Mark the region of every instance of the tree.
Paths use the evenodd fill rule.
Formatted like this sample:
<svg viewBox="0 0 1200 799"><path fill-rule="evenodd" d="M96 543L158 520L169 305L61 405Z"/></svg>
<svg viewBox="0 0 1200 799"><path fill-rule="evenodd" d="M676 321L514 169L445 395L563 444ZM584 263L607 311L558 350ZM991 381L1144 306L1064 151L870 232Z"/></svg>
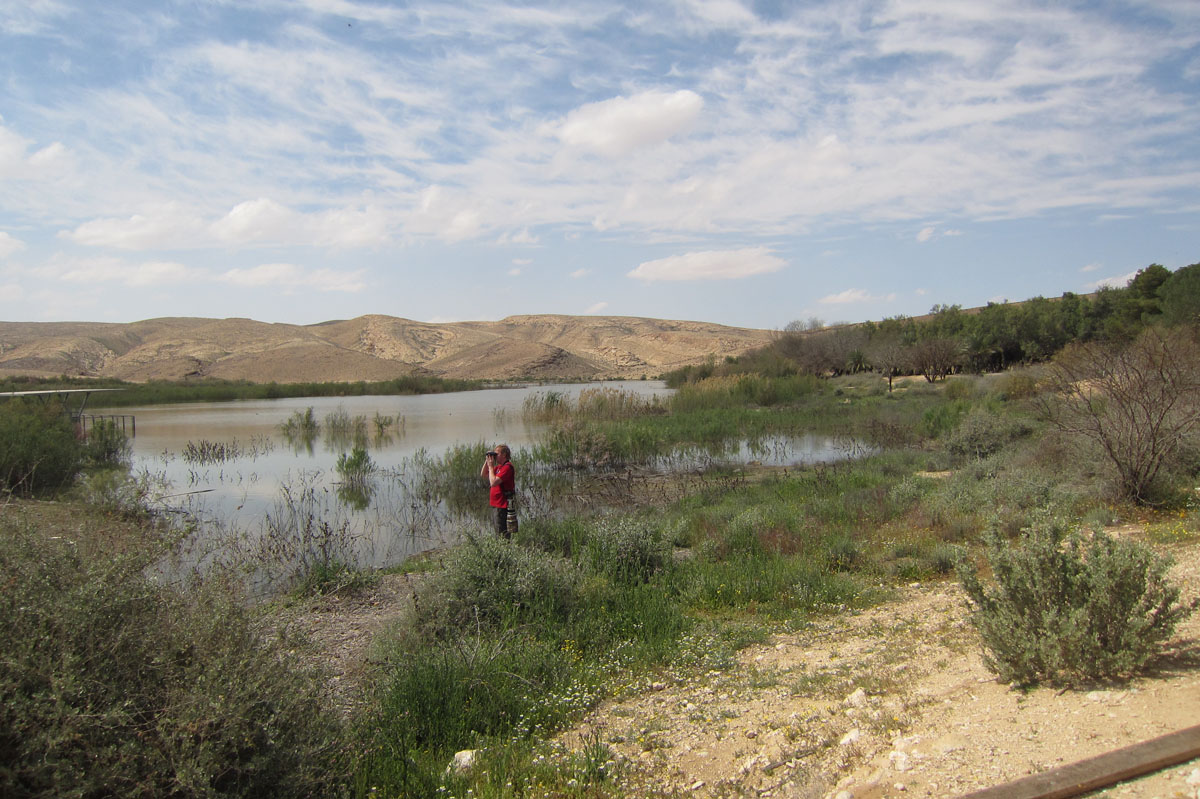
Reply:
<svg viewBox="0 0 1200 799"><path fill-rule="evenodd" d="M1200 262L1177 270L1157 289L1164 323L1171 325L1200 323Z"/></svg>
<svg viewBox="0 0 1200 799"><path fill-rule="evenodd" d="M888 391L892 391L894 377L903 374L907 368L910 358L910 347L902 341L898 335L892 336L877 336L871 341L868 351L868 357L873 368L888 380Z"/></svg>
<svg viewBox="0 0 1200 799"><path fill-rule="evenodd" d="M927 381L931 383L952 373L961 360L962 348L956 339L938 337L920 340L910 349L911 365L913 369L924 376Z"/></svg>
<svg viewBox="0 0 1200 799"><path fill-rule="evenodd" d="M1119 492L1141 504L1151 499L1151 489L1163 467L1200 428L1200 345L1194 328L1147 328L1127 345L1087 342L1066 347L1050 367L1047 385L1051 392L1040 394L1037 403L1042 415L1060 430L1097 444L1116 473Z"/></svg>

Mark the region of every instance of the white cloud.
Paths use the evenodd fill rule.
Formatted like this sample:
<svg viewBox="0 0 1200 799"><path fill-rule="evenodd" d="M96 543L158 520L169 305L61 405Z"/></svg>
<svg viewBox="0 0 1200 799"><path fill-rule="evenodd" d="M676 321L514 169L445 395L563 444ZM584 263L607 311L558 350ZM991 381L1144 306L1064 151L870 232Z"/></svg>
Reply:
<svg viewBox="0 0 1200 799"><path fill-rule="evenodd" d="M1101 268L1100 264L1096 263L1090 263L1080 268L1080 273L1088 273L1092 272L1097 271Z"/></svg>
<svg viewBox="0 0 1200 799"><path fill-rule="evenodd" d="M570 112L557 128L557 135L566 145L612 157L623 156L638 148L662 142L690 128L702 110L704 102L697 93L687 90L672 92L648 91L628 97L618 97L582 106Z"/></svg>
<svg viewBox="0 0 1200 799"><path fill-rule="evenodd" d="M290 263L269 263L246 269L231 269L217 277L220 281L243 287L253 288L270 287L291 295L301 288L314 288L322 292L336 292L356 293L365 290L366 286L361 270L344 273L328 269L320 269L309 271Z"/></svg>
<svg viewBox="0 0 1200 799"><path fill-rule="evenodd" d="M126 218L102 218L83 223L71 231L59 231L59 237L87 246L108 247L137 250L193 245L203 230L203 223L196 215L171 202L142 214L135 214Z"/></svg>
<svg viewBox="0 0 1200 799"><path fill-rule="evenodd" d="M511 262L517 266L526 266L531 264L533 260L526 258L514 258Z"/></svg>
<svg viewBox="0 0 1200 799"><path fill-rule="evenodd" d="M584 312L585 315L596 315L607 309L609 303L604 301L600 301L588 307Z"/></svg>
<svg viewBox="0 0 1200 799"><path fill-rule="evenodd" d="M579 279L591 273L589 269L581 268L569 273L569 277L575 279Z"/></svg>
<svg viewBox="0 0 1200 799"><path fill-rule="evenodd" d="M784 260L771 254L764 246L737 250L695 252L642 263L629 272L628 276L645 282L737 279L779 271L787 265Z"/></svg>
<svg viewBox="0 0 1200 799"><path fill-rule="evenodd" d="M0 259L4 259L25 248L25 243L6 232L0 231Z"/></svg>
<svg viewBox="0 0 1200 799"><path fill-rule="evenodd" d="M264 241L278 240L289 232L298 233L307 237L308 232L299 225L299 215L273 200L266 197L240 203L230 210L228 214L211 225L212 233L222 241L233 244L245 244Z"/></svg>
<svg viewBox="0 0 1200 799"><path fill-rule="evenodd" d="M1136 270L1125 275L1102 278L1091 282L1085 285L1088 291L1094 291L1103 288L1125 288L1132 279L1138 274Z"/></svg>
<svg viewBox="0 0 1200 799"><path fill-rule="evenodd" d="M872 295L862 289L853 288L836 294L828 295L817 301L825 305L852 304L874 303L895 302L897 295L893 293L882 295Z"/></svg>
<svg viewBox="0 0 1200 799"><path fill-rule="evenodd" d="M527 227L513 233L506 233L500 236L497 242L499 244L535 244L539 243L538 237L532 234Z"/></svg>
<svg viewBox="0 0 1200 799"><path fill-rule="evenodd" d="M58 169L69 161L69 154L65 146L60 142L54 142L27 155L32 143L9 128L0 123L0 179L30 179L52 177Z"/></svg>
<svg viewBox="0 0 1200 799"><path fill-rule="evenodd" d="M80 284L119 283L129 287L143 287L159 285L174 286L178 287L207 278L207 272L173 261L155 261L133 262L111 257L93 258L58 258L33 272L38 275L63 282Z"/></svg>
<svg viewBox="0 0 1200 799"><path fill-rule="evenodd" d="M513 267L508 270L507 274L511 277L515 277L520 276L522 270L518 267Z"/></svg>
<svg viewBox="0 0 1200 799"><path fill-rule="evenodd" d="M933 226L928 226L919 231L916 237L917 241L923 243L927 242L936 237L955 237L964 235L962 230L952 229L939 230Z"/></svg>

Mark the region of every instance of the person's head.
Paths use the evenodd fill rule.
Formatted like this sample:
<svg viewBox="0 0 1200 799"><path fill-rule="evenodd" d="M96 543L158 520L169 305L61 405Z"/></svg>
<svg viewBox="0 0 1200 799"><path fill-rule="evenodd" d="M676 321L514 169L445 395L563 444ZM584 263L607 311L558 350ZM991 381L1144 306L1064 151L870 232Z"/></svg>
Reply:
<svg viewBox="0 0 1200 799"><path fill-rule="evenodd" d="M497 454L497 463L504 463L510 460L511 456L511 449L505 444L501 444L494 447Z"/></svg>

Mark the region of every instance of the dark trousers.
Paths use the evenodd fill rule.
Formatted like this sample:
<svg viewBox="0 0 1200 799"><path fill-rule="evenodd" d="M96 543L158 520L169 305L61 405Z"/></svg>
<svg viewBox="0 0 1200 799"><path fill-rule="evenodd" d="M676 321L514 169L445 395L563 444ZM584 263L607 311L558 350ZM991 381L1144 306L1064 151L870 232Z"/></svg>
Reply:
<svg viewBox="0 0 1200 799"><path fill-rule="evenodd" d="M507 508L497 508L493 507L495 526L496 531L498 535L506 539L510 538L507 522L507 516L508 512Z"/></svg>

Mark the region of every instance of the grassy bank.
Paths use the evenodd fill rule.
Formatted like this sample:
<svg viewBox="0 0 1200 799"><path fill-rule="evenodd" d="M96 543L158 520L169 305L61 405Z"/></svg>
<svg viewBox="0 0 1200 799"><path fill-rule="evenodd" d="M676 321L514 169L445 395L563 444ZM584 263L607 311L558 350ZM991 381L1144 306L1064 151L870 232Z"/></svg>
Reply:
<svg viewBox="0 0 1200 799"><path fill-rule="evenodd" d="M110 379L61 378L52 380L14 378L0 381L0 393L40 390L73 389L121 389L117 391L97 393L89 399L89 408L126 407L138 405L261 399L382 395L414 395L476 390L486 387L483 381L458 380L421 376L408 376L385 381L282 383L261 383L207 379L192 381L153 381L134 383Z"/></svg>

